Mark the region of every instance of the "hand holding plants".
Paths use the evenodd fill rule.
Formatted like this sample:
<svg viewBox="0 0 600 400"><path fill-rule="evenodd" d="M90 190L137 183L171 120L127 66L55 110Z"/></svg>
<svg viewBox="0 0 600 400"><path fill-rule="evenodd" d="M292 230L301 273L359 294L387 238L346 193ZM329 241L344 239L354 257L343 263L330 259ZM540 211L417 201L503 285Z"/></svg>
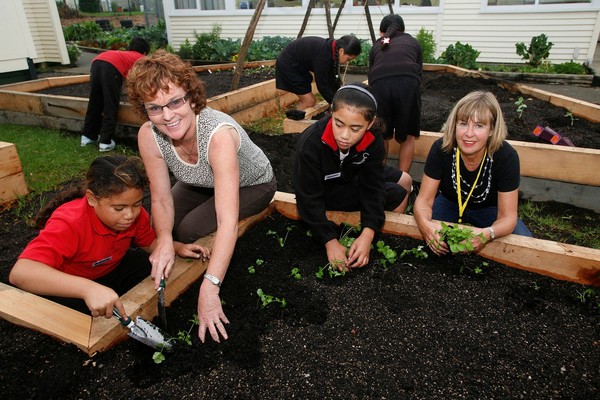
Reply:
<svg viewBox="0 0 600 400"><path fill-rule="evenodd" d="M198 304L198 312L199 326L198 337L204 344L207 328L210 335L215 342L220 343L220 335L225 339L229 339L224 325L230 323L225 315L222 308L221 301L219 297L219 287L205 280L202 284L200 290Z"/></svg>
<svg viewBox="0 0 600 400"><path fill-rule="evenodd" d="M350 268L358 268L363 267L368 264L369 260L370 248L375 233L372 229L368 228L364 228L362 232L356 240L352 244L349 249L348 254L347 266Z"/></svg>
<svg viewBox="0 0 600 400"><path fill-rule="evenodd" d="M334 261L337 261L336 265L337 269L341 271L345 271L349 268L347 267L348 261L346 254L347 248L341 244L338 240L334 238L329 241L325 244L327 254L327 258L332 265Z"/></svg>

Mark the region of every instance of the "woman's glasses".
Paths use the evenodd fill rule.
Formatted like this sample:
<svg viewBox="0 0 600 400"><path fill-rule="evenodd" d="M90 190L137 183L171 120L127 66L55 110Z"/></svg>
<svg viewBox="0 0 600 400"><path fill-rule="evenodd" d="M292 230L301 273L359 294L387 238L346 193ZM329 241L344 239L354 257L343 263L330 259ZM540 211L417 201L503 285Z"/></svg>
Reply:
<svg viewBox="0 0 600 400"><path fill-rule="evenodd" d="M185 96L178 98L174 99L166 104L161 106L157 105L143 106L143 109L146 114L150 116L154 116L161 115L165 106L171 110L176 110L183 106L186 102L189 96L186 94Z"/></svg>

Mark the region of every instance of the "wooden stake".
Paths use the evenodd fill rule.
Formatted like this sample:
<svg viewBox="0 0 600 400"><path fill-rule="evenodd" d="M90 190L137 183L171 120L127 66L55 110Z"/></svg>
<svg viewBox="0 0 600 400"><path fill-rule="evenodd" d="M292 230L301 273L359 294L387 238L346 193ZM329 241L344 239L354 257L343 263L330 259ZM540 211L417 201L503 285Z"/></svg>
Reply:
<svg viewBox="0 0 600 400"><path fill-rule="evenodd" d="M336 17L333 24L332 30L334 37L335 35L335 31L337 24L338 21L341 15L343 9L345 5L346 0L342 0L337 12Z"/></svg>
<svg viewBox="0 0 600 400"><path fill-rule="evenodd" d="M315 0L310 0L305 14L304 19L298 34L296 38L301 38L306 28L309 17L310 17L311 11L314 7L314 4Z"/></svg>
<svg viewBox="0 0 600 400"><path fill-rule="evenodd" d="M331 21L331 7L330 0L325 0L325 8L326 22L328 31L329 39L334 39L333 33L333 29Z"/></svg>
<svg viewBox="0 0 600 400"><path fill-rule="evenodd" d="M238 89L240 79L248 49L252 41L255 30L267 0L260 0L255 10L248 29L245 36L239 53L236 67L232 81L231 90L235 90Z"/></svg>

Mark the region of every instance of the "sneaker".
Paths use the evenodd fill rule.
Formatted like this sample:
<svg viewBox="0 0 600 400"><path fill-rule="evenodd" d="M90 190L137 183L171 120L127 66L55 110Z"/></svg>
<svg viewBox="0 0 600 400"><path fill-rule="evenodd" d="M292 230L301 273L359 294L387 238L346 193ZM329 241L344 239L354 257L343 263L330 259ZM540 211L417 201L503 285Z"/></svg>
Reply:
<svg viewBox="0 0 600 400"><path fill-rule="evenodd" d="M89 144L93 144L98 143L98 139L94 140L91 139L84 135L82 135L81 138L81 147L84 147Z"/></svg>
<svg viewBox="0 0 600 400"><path fill-rule="evenodd" d="M100 143L99 146L99 151L102 152L107 152L112 150L115 149L116 145L116 144L114 140L110 140L112 141L108 144Z"/></svg>

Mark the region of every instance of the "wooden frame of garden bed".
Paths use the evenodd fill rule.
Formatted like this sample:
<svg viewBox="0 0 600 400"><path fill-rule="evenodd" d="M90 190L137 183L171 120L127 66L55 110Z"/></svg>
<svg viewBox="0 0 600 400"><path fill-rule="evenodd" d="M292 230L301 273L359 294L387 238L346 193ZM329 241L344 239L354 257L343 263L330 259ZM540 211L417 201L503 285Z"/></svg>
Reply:
<svg viewBox="0 0 600 400"><path fill-rule="evenodd" d="M60 340L73 344L90 355L108 349L127 337L127 332L115 319L95 318L0 282L0 317L20 326L39 331ZM486 258L517 268L563 280L589 285L600 286L600 250L514 235L509 235L489 243L479 254ZM182 259L178 257L168 281L165 294L167 306L191 286L206 271L207 263L199 260ZM157 315L157 293L150 278L146 279L120 298L129 314L151 320ZM239 222L239 236L243 235L249 228L274 212L298 221L299 217L293 194L277 192L270 206L261 213ZM414 218L408 215L386 212L386 219L382 232L390 234L422 239ZM360 222L359 212L327 212L328 218L337 223L347 222L354 225ZM211 248L214 241L214 234L201 239L196 242Z"/></svg>

